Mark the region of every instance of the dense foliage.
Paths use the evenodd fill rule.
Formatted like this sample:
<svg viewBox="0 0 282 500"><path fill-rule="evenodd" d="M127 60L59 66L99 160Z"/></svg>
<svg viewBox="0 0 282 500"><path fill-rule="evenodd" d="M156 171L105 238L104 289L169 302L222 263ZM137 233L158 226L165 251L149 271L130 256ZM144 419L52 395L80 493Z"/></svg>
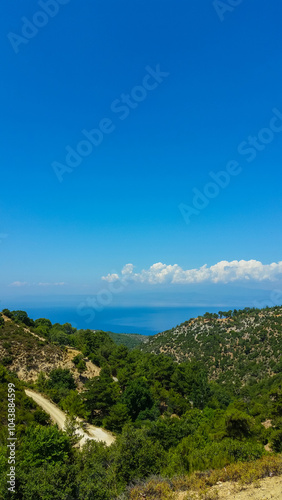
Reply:
<svg viewBox="0 0 282 500"><path fill-rule="evenodd" d="M282 347L282 307L260 309L256 308L230 311L221 311L217 314L207 313L201 317L187 321L177 327L149 338L147 342L139 347L143 351L158 354L163 351L177 361L181 361L197 359L207 368L209 377L224 384L240 386L243 381L249 384L255 384L263 378L282 372L282 363L281 359Z"/></svg>
<svg viewBox="0 0 282 500"><path fill-rule="evenodd" d="M111 332L107 332L110 338L118 345L124 345L130 349L132 349L138 346L147 340L147 336L139 334L125 334L119 333L119 334Z"/></svg>
<svg viewBox="0 0 282 500"><path fill-rule="evenodd" d="M16 385L18 432L17 498L21 500L78 499L112 500L128 493L128 485L135 481L141 481L153 475L168 477L191 474L196 471L226 467L232 464L257 460L269 453L264 449L267 443L275 453L282 453L282 372L279 367L280 318L281 309L219 313L227 316L222 324L213 315L189 322L176 331L186 328L186 339L191 328L195 336L201 336L201 346L206 355L206 359L199 353L198 360L192 343L193 356L177 363L172 356L143 352L140 348L130 349L124 345L117 345L106 332L74 329L70 324L56 325L45 319L32 321L20 311L20 316L5 310L5 317L12 319L0 327L0 340L13 355L14 337L21 336L24 345L42 342L26 331L25 325L35 334L45 338L44 348L63 349L68 344L79 352L73 360L73 367L80 367L82 386L78 387L72 372L67 368L54 368L48 374L40 372L34 386L38 391L48 396L70 414L86 418L90 423L107 428L116 434L116 442L110 447L91 441L81 450L74 448L71 436L51 425L47 415L43 412L24 394L23 383L8 371L9 363L0 368L0 467L6 471L7 385L12 379ZM227 342L236 334L233 363L238 369L242 339L248 338L251 348L258 349L256 339L265 331L264 348L267 352L271 349L274 369L268 374L267 369L254 380L246 353L245 364L241 369L241 379L233 383L228 365L224 371L220 357L220 371L216 372L216 359L211 363L212 351L219 342L216 331L223 323L226 328ZM83 378L85 359L89 359L101 368L99 375L88 380ZM9 499L3 475L0 485L0 498ZM167 332L150 341L160 348L162 338L168 339ZM221 332L222 353L226 342ZM171 336L182 341L182 334ZM236 333L232 327L237 320ZM195 323L200 332L193 330ZM16 321L17 328L11 328ZM275 339L271 339L270 331Z"/></svg>

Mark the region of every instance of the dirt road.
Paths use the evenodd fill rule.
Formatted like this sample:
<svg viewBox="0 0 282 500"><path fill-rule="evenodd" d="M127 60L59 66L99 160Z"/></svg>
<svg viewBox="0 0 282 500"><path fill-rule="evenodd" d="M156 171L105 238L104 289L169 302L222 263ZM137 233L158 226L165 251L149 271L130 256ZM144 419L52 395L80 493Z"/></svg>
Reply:
<svg viewBox="0 0 282 500"><path fill-rule="evenodd" d="M62 430L64 430L66 421L66 414L59 408L55 404L51 402L40 394L25 388L26 395L32 398L45 412L49 414L51 418L58 426ZM80 428L77 429L76 434L81 437L78 445L83 446L88 439L101 442L101 441L105 442L108 447L115 441L115 437L111 433L106 431L102 429L89 424L85 424L86 431ZM77 418L78 422L82 422L82 419Z"/></svg>

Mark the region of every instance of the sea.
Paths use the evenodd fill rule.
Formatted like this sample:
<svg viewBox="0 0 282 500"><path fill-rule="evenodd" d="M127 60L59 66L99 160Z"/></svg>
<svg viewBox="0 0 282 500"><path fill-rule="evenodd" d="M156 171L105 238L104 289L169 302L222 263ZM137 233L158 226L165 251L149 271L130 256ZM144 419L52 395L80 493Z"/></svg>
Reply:
<svg viewBox="0 0 282 500"><path fill-rule="evenodd" d="M202 315L207 311L213 313L219 310L235 309L231 307L204 307L200 306L186 307L107 307L100 311L91 312L83 311L79 312L77 308L72 307L54 306L55 307L41 305L40 307L25 307L24 309L32 319L45 318L50 319L53 324L58 323L63 324L67 322L77 329L90 329L107 331L119 333L135 333L145 335L154 335L158 333L172 328L190 319Z"/></svg>

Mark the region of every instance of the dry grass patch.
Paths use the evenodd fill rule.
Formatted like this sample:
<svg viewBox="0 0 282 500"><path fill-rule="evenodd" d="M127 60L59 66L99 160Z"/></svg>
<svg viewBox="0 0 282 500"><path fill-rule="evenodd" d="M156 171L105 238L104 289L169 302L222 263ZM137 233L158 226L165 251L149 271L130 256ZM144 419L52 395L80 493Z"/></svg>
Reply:
<svg viewBox="0 0 282 500"><path fill-rule="evenodd" d="M282 475L282 455L271 455L265 456L258 460L251 462L238 463L227 466L223 469L203 472L196 472L189 476L176 477L172 479L153 478L144 483L134 486L130 489L129 496L129 500L217 500L219 497L219 492L215 487L224 483L231 482L236 485L236 489L240 491L247 485L251 484L255 487L260 488L259 480Z"/></svg>

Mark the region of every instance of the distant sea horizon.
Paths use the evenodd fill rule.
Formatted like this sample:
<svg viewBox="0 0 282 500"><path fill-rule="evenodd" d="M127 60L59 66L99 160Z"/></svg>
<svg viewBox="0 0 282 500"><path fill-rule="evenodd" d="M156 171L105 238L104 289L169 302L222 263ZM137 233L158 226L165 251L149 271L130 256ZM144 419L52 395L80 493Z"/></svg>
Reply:
<svg viewBox="0 0 282 500"><path fill-rule="evenodd" d="M216 313L220 310L226 310L244 308L245 306L238 307L222 306L216 306L166 307L108 307L99 312L95 312L95 317L86 316L80 315L75 307L67 306L39 306L23 308L33 320L43 317L49 319L53 324L58 323L63 324L67 322L77 329L88 329L108 331L119 333L136 333L150 336L172 328L192 318L203 315L206 312Z"/></svg>

